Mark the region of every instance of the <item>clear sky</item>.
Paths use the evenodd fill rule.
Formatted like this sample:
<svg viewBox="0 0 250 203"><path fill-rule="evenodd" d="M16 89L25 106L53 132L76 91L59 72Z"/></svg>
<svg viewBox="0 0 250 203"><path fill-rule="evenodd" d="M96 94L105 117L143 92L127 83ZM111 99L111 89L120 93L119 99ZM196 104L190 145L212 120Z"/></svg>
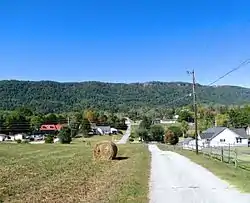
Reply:
<svg viewBox="0 0 250 203"><path fill-rule="evenodd" d="M0 79L43 80L70 81L84 81L93 80L115 82L173 81L191 81L191 77L186 74L187 70L196 69L197 81L203 84L207 84L231 69L236 67L239 63L250 57L250 2L239 0L142 0L44 0L40 1L28 0L0 0ZM248 65L219 82L219 84L229 84L246 86L250 87L250 65Z"/></svg>

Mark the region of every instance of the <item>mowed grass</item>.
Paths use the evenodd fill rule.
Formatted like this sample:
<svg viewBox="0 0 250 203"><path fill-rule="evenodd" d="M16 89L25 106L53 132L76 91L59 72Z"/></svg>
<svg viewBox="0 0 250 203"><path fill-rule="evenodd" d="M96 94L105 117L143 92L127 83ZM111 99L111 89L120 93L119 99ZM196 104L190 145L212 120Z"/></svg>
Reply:
<svg viewBox="0 0 250 203"><path fill-rule="evenodd" d="M0 144L0 202L60 202L64 203L77 202L115 202L148 202L148 195L149 155L147 148L143 145L119 145L118 159L116 160L101 162L96 162L92 160L92 147L79 140L75 140L72 144L68 145L54 144L40 144L36 145L28 144Z"/></svg>
<svg viewBox="0 0 250 203"><path fill-rule="evenodd" d="M223 180L227 181L230 184L234 186L243 192L250 193L250 171L245 170L240 168L235 168L232 164L228 164L215 159L204 156L201 154L197 155L193 152L188 150L179 150L181 149L172 150L173 148L163 144L158 145L161 150L167 150L174 151L188 158L194 162L206 168L213 173L219 177Z"/></svg>

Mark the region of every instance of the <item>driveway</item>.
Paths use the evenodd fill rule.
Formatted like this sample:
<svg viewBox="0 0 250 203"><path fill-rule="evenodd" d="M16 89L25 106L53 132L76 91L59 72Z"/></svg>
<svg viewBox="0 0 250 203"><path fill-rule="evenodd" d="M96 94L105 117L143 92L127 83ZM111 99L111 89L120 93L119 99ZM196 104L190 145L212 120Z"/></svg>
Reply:
<svg viewBox="0 0 250 203"><path fill-rule="evenodd" d="M176 153L167 151L162 151L155 145L149 145L149 150L152 156L151 165L150 190L150 203L220 203L250 203L250 195L241 193L214 175L206 169L198 165L186 158Z"/></svg>
<svg viewBox="0 0 250 203"><path fill-rule="evenodd" d="M131 123L127 118L127 123L128 127L125 133L121 139L116 143L118 144L126 144L126 143L128 140L130 136L131 132Z"/></svg>

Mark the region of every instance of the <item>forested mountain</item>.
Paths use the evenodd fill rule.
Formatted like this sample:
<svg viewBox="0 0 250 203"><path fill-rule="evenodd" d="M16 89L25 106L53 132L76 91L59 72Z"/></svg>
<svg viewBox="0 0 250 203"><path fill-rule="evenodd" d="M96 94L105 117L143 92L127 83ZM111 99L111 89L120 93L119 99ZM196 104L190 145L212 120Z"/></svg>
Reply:
<svg viewBox="0 0 250 203"><path fill-rule="evenodd" d="M192 96L188 96L184 99L176 101L175 100L192 92L192 85L188 83L176 82L169 83L165 82L131 83L133 84L112 83L94 82L68 83L61 83L49 81L42 81L38 82L28 81L17 81L13 80L9 81L0 81L0 110L12 110L20 106L26 106L38 111L47 113L50 112L55 112L72 111L87 108L97 108L95 109L126 112L132 109L150 108L177 107L177 106L191 104L192 100ZM223 86L213 87L198 85L197 88L197 96L200 103L209 104L218 104L229 105L234 104L241 105L250 102L250 89L233 86Z"/></svg>

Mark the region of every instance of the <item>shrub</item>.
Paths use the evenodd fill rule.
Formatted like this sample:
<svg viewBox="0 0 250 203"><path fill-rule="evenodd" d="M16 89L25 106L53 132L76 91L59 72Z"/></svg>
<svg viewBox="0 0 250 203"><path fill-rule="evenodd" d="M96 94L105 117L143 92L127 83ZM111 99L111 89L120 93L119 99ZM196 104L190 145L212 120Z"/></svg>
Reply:
<svg viewBox="0 0 250 203"><path fill-rule="evenodd" d="M30 142L27 140L22 141L23 144L28 144Z"/></svg>
<svg viewBox="0 0 250 203"><path fill-rule="evenodd" d="M20 144L21 142L22 144L22 140L18 139L17 141L16 139L16 143Z"/></svg>
<svg viewBox="0 0 250 203"><path fill-rule="evenodd" d="M168 130L165 135L164 138L164 142L172 145L176 145L179 141L179 137L170 130Z"/></svg>
<svg viewBox="0 0 250 203"><path fill-rule="evenodd" d="M53 137L52 135L48 135L45 139L45 143L53 143L54 142Z"/></svg>
<svg viewBox="0 0 250 203"><path fill-rule="evenodd" d="M179 137L182 137L183 135L183 133L180 127L178 126L172 126L168 127L168 130L172 131L173 133L174 134Z"/></svg>
<svg viewBox="0 0 250 203"><path fill-rule="evenodd" d="M151 138L152 141L157 141L162 142L163 140L164 132L164 128L160 125L153 125L150 130Z"/></svg>
<svg viewBox="0 0 250 203"><path fill-rule="evenodd" d="M147 129L139 128L136 132L137 136L145 141L146 141L146 142L151 140Z"/></svg>
<svg viewBox="0 0 250 203"><path fill-rule="evenodd" d="M134 139L133 138L129 138L130 143L131 142L134 142Z"/></svg>
<svg viewBox="0 0 250 203"><path fill-rule="evenodd" d="M61 144L70 144L72 140L71 135L71 129L67 127L63 127L65 128L62 128L58 135L58 137L60 141Z"/></svg>

